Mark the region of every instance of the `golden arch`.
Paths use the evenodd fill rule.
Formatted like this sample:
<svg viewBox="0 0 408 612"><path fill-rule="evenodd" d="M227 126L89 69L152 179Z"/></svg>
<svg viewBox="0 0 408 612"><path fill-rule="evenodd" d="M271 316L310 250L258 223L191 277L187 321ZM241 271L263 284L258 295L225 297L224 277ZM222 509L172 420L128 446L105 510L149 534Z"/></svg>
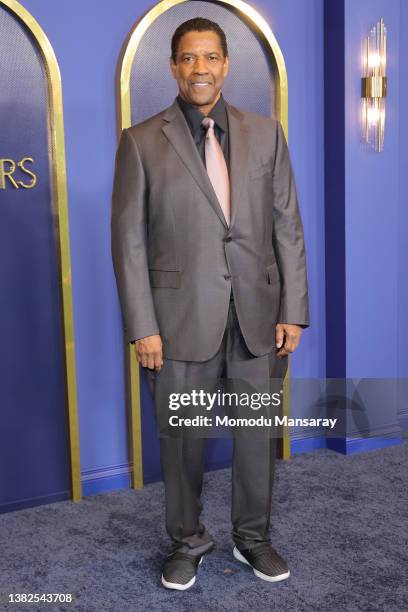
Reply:
<svg viewBox="0 0 408 612"><path fill-rule="evenodd" d="M130 80L133 61L143 36L154 21L161 15L175 6L190 0L163 0L155 5L134 27L130 32L124 44L118 61L116 77L117 107L117 135L119 139L121 131L131 126L131 111ZM288 87L287 74L283 55L276 39L270 27L263 17L253 7L241 0L221 0L221 4L232 6L242 14L254 29L261 32L268 45L271 59L275 68L276 85L275 94L275 104L276 114L280 121L288 140ZM140 386L139 369L132 345L126 343L125 358L127 381L127 398L130 417L131 459L130 464L132 488L143 488L141 427L140 406ZM285 426L283 434L282 457L287 460L290 456L290 443L289 430ZM283 413L289 415L289 367L284 383L285 391Z"/></svg>
<svg viewBox="0 0 408 612"><path fill-rule="evenodd" d="M57 224L60 270L60 283L63 319L66 377L66 388L68 415L69 455L71 478L71 496L74 501L80 501L82 494L80 468L80 455L77 404L77 395L72 295L69 231L67 196L62 93L60 72L53 49L46 35L34 17L16 0L0 0L0 4L8 8L25 26L31 33L37 44L42 56L46 68L50 106L49 118L50 122L50 134L53 201L57 220Z"/></svg>

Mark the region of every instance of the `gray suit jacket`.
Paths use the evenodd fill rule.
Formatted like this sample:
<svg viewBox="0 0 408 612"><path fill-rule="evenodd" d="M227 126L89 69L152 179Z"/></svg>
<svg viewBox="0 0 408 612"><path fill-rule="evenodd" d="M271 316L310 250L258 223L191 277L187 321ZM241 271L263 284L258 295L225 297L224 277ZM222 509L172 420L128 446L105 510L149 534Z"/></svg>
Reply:
<svg viewBox="0 0 408 612"><path fill-rule="evenodd" d="M287 145L280 122L226 104L229 126L230 149L231 223L228 228L218 201L183 114L176 101L166 110L122 132L116 156L111 219L112 256L127 339L132 340L155 334L162 335L164 358L189 361L206 361L215 354L220 345L226 324L232 285L238 320L248 348L256 357L275 351L275 324L279 322L309 325L307 279L303 230Z"/></svg>

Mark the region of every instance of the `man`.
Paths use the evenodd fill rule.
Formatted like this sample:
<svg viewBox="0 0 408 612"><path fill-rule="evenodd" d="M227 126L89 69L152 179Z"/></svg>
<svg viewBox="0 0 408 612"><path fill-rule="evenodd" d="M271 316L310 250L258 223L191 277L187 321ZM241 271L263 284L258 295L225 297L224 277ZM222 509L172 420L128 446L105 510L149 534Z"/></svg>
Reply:
<svg viewBox="0 0 408 612"><path fill-rule="evenodd" d="M170 68L180 91L174 103L164 111L122 132L116 158L112 213L112 252L127 340L134 341L137 359L151 378L157 418L166 408L159 399L164 380L244 379L259 378L284 380L288 357L299 345L302 328L309 325L307 279L302 225L286 142L280 122L235 108L224 100L221 90L229 65L226 37L222 29L209 19L195 18L180 25L173 35ZM160 438L161 461L166 497L166 528L176 548L163 564L162 582L165 587L184 590L195 583L198 565L214 545L212 537L200 521L205 439L164 436ZM270 582L289 577L287 562L272 548L269 538L270 509L276 440L274 436L235 436L232 475L232 521L235 559L252 566L255 575Z"/></svg>

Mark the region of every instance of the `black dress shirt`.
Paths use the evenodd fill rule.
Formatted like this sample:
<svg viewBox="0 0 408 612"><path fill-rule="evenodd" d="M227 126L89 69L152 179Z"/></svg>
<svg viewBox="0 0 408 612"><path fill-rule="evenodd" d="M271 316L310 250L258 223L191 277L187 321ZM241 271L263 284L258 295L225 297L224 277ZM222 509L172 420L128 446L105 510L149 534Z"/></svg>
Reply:
<svg viewBox="0 0 408 612"><path fill-rule="evenodd" d="M193 105L186 101L178 94L177 101L185 117L201 158L205 165L205 141L206 129L200 124L205 116L197 109ZM226 162L229 170L229 141L228 122L226 108L224 99L221 93L219 100L207 116L215 121L214 131L217 139L221 146Z"/></svg>

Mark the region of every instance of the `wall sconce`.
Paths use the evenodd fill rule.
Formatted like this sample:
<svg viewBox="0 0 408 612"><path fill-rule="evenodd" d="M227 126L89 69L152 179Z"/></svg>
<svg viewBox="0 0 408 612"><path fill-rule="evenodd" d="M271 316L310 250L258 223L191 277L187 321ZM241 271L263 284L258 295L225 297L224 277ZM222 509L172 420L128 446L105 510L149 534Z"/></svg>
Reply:
<svg viewBox="0 0 408 612"><path fill-rule="evenodd" d="M387 84L386 69L386 30L382 17L377 25L372 27L369 35L364 42L363 61L363 67L364 75L361 81L363 136L367 143L368 143L378 152L382 151L384 140L385 110L385 101Z"/></svg>

